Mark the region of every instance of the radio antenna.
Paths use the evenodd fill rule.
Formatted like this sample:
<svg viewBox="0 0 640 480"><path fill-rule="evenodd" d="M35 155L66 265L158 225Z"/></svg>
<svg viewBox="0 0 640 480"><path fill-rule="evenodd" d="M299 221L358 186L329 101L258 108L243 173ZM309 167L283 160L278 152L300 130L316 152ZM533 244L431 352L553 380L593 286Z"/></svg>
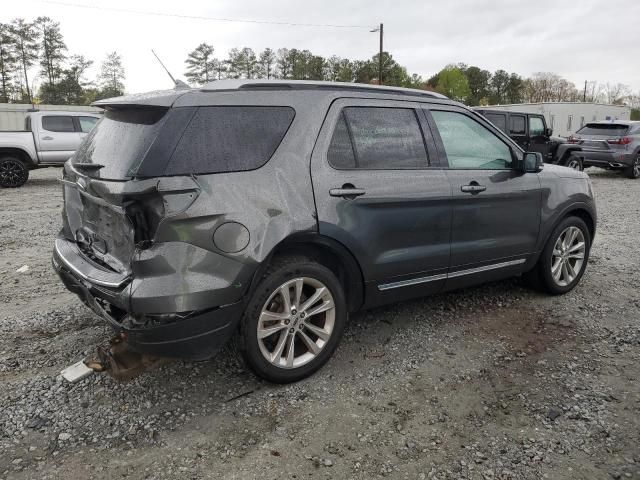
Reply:
<svg viewBox="0 0 640 480"><path fill-rule="evenodd" d="M172 75L158 56L152 48L151 50L152 52L155 57L166 72L171 79L174 85L178 85L176 84L178 83Z"/></svg>

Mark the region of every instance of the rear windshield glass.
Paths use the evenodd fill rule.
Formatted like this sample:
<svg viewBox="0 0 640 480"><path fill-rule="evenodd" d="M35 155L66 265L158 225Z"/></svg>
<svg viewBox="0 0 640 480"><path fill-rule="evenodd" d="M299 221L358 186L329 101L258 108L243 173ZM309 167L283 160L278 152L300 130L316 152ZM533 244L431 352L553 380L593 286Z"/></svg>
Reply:
<svg viewBox="0 0 640 480"><path fill-rule="evenodd" d="M217 106L213 107L200 107L182 136L165 170L166 175L197 174L252 170L261 167L270 159L284 137L295 115L294 111L291 107L231 106Z"/></svg>
<svg viewBox="0 0 640 480"><path fill-rule="evenodd" d="M98 169L87 169L85 173L89 175L107 179L120 179L129 178L134 176L147 151L157 136L162 126L167 109L155 107L148 108L142 108L107 111L102 118L90 132L80 146L71 162L100 164L104 166Z"/></svg>
<svg viewBox="0 0 640 480"><path fill-rule="evenodd" d="M619 124L596 124L592 123L586 125L576 132L577 133L583 135L591 135L614 136L622 136L626 134L628 130L628 126Z"/></svg>

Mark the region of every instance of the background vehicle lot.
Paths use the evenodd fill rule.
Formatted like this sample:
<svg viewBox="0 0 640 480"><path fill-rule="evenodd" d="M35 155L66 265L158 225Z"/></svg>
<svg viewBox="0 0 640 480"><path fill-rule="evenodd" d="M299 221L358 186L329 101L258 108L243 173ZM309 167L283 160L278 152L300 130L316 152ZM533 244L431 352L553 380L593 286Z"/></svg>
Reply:
<svg viewBox="0 0 640 480"><path fill-rule="evenodd" d="M378 478L542 478L640 478L640 276L640 201L640 183L598 169L591 173L599 207L599 227L586 276L574 291L563 297L548 297L525 289L513 280L369 311L353 316L337 354L321 372L295 385L277 386L262 383L226 353L207 363L173 363L123 385L101 375L71 386L56 376L63 367L83 357L108 335L107 327L63 288L49 264L52 245L60 223L61 196L57 169L34 171L31 181L20 190L0 190L0 390L0 478ZM24 264L31 267L25 275L14 272Z"/></svg>

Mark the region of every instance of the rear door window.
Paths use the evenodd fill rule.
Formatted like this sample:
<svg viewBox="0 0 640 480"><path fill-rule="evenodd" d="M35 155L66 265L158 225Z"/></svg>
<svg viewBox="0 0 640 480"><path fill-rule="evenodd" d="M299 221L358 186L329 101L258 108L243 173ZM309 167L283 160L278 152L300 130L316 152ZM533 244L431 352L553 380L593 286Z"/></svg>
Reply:
<svg viewBox="0 0 640 480"><path fill-rule="evenodd" d="M506 116L505 114L486 113L485 116L487 119L503 132L507 133Z"/></svg>
<svg viewBox="0 0 640 480"><path fill-rule="evenodd" d="M525 115L510 115L510 133L513 135L526 135Z"/></svg>
<svg viewBox="0 0 640 480"><path fill-rule="evenodd" d="M342 111L334 132L328 153L328 161L334 168L341 169L357 168L362 169L419 169L428 167L428 158L421 128L414 109L405 108L373 107L347 107Z"/></svg>
<svg viewBox="0 0 640 480"><path fill-rule="evenodd" d="M293 120L295 113L291 107L237 106L213 106L199 108L183 134L165 170L166 175L198 174L253 170L263 166L272 156L284 137Z"/></svg>
<svg viewBox="0 0 640 480"><path fill-rule="evenodd" d="M72 116L55 116L42 116L42 129L53 132L74 132L75 130Z"/></svg>

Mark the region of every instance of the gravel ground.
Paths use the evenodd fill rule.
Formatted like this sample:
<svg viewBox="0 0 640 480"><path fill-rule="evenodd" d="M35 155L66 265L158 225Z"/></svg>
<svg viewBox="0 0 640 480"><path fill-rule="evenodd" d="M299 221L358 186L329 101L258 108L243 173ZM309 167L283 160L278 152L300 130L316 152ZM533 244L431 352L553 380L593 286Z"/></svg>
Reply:
<svg viewBox="0 0 640 480"><path fill-rule="evenodd" d="M176 362L149 372L128 383L118 383L104 375L95 375L75 385L63 382L58 371L87 354L110 333L103 323L62 287L50 266L50 251L59 224L61 200L57 169L34 171L31 180L21 189L0 191L0 478L77 479L95 478L196 479L212 478L253 479L394 478L403 479L573 479L640 478L640 323L640 183L599 170L592 173L600 215L599 228L586 275L578 288L563 297L550 297L525 289L517 279L381 308L353 316L336 356L316 376L293 385L277 386L258 381L229 350L210 361L198 363ZM23 274L15 271L25 264L30 268Z"/></svg>

